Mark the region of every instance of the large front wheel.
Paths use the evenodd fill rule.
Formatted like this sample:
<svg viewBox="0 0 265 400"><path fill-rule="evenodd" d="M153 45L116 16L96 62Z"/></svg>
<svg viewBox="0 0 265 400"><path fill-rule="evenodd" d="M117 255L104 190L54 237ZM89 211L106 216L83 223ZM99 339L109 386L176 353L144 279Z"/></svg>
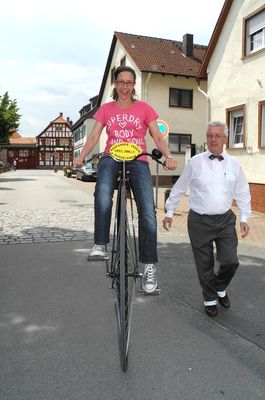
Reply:
<svg viewBox="0 0 265 400"><path fill-rule="evenodd" d="M116 293L116 306L118 326L118 331L119 347L121 367L124 372L126 372L128 365L129 344L132 310L135 286L136 277L138 269L136 249L136 241L134 229L132 231L132 223L131 218L129 218L126 206L126 189L125 185L121 185L118 195L115 224L113 242L112 270L114 275L114 281ZM131 202L131 212L132 210L132 199Z"/></svg>

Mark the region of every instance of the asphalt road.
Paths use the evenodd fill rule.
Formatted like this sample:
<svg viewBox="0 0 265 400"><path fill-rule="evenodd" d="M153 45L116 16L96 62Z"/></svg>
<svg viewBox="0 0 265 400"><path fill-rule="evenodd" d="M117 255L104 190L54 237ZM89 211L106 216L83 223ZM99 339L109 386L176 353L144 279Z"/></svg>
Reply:
<svg viewBox="0 0 265 400"><path fill-rule="evenodd" d="M120 370L113 294L105 273L105 264L98 262L88 263L86 258L93 241L93 183L74 181L52 171L16 171L0 175L0 383L0 400L136 400L140 399L179 400L256 400L265 398L265 260L264 247L240 243L239 250L241 265L229 289L232 306L229 310L219 308L218 318L211 319L204 314L200 290L188 238L185 232L168 234L159 229L158 244L160 259L158 275L161 292L160 296L144 296L137 292L133 313L129 367L127 374Z"/></svg>

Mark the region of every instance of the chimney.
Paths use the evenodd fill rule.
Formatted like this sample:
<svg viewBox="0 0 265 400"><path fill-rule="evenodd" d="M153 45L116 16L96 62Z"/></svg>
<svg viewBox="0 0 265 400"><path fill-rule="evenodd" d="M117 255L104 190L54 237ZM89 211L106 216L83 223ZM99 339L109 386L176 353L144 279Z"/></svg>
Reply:
<svg viewBox="0 0 265 400"><path fill-rule="evenodd" d="M193 57L193 34L185 34L183 37L183 49L182 49L185 56L189 57Z"/></svg>
<svg viewBox="0 0 265 400"><path fill-rule="evenodd" d="M64 118L63 117L63 113L61 112L60 112L60 117Z"/></svg>

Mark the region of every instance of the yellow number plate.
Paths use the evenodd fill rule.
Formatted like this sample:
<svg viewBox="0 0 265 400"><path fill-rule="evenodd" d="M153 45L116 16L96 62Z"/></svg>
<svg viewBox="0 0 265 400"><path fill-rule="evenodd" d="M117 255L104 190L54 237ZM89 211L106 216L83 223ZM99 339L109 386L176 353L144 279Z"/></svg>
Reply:
<svg viewBox="0 0 265 400"><path fill-rule="evenodd" d="M138 155L142 153L140 147L132 143L126 142L121 142L115 144L111 146L110 151L110 155L116 159L118 160L122 160L129 161L133 159Z"/></svg>

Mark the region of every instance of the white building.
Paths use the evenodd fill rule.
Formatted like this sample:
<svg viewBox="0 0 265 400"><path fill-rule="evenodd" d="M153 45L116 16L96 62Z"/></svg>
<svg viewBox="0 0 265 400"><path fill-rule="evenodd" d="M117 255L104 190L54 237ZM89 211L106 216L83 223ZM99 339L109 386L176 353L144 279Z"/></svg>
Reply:
<svg viewBox="0 0 265 400"><path fill-rule="evenodd" d="M265 93L265 5L264 0L226 0L212 35L207 52L199 73L199 79L207 79L207 92L209 99L208 112L210 120L220 120L227 123L229 130L229 142L226 150L241 163L250 184L252 199L252 208L258 211L265 212Z"/></svg>

